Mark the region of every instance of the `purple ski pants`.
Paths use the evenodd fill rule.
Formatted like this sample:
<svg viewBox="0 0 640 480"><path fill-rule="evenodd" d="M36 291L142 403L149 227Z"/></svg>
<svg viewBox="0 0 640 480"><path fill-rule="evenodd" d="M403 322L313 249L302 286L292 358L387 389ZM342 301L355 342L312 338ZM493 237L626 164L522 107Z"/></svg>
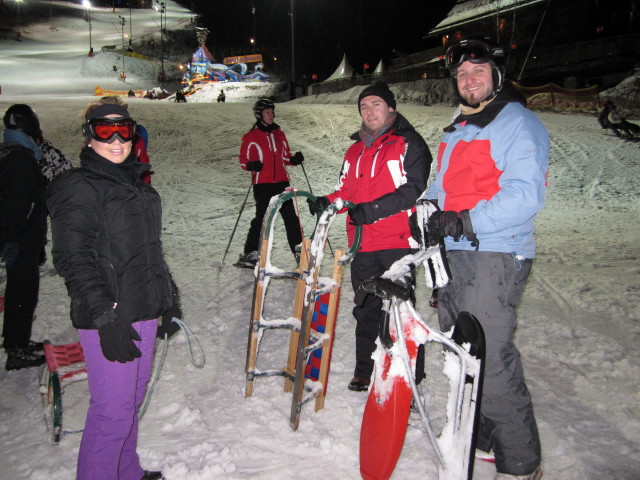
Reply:
<svg viewBox="0 0 640 480"><path fill-rule="evenodd" d="M145 475L136 450L138 433L138 410L144 399L152 368L157 326L157 319L133 323L133 327L140 335L142 342L135 342L142 353L141 357L130 362L122 363L109 361L102 355L98 330L78 330L80 341L84 351L89 387L90 399L85 426L79 450L76 480L139 480Z"/></svg>

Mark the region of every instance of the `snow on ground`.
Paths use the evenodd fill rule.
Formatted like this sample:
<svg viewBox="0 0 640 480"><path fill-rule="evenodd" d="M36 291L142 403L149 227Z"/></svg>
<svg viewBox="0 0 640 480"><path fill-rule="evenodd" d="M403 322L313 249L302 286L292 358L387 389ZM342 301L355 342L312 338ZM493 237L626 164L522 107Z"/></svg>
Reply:
<svg viewBox="0 0 640 480"><path fill-rule="evenodd" d="M250 91L247 102L212 103L130 100L132 115L149 130L154 185L163 197L165 257L182 292L184 316L203 348L207 364L200 370L192 365L184 335L171 341L162 370L141 425L139 451L144 467L162 470L168 480L255 479L358 479L359 424L367 395L347 391L354 364L354 322L351 316L353 294L345 271L328 392L324 409L315 414L311 404L304 407L297 433L288 427L291 396L283 391L281 378L256 379L252 397L244 398L244 370L253 280L252 272L230 266L241 252L254 204L250 198L223 265L219 268L251 180L236 164L241 136L253 123ZM640 476L640 348L640 289L639 285L640 189L639 144L624 142L603 132L594 117L545 113L539 115L552 135L548 204L537 220L538 255L520 307L517 336L542 438L545 478L552 480L637 480ZM0 468L2 478L38 480L68 480L74 477L80 434L69 432L58 446L51 446L43 417L37 369L7 372L0 368ZM19 101L35 106L46 136L75 162L82 143L78 113L92 98L94 78L76 78L69 86L48 81L63 76L77 60L61 47L5 40L0 43L1 82L4 88L8 64L13 79L28 74L16 53L27 46L38 57L50 49L44 69L28 83L9 82L0 97L0 111ZM300 101L277 104L277 119L294 149L305 152L305 171L298 167L289 168L292 186L304 190L322 194L333 190L350 135L359 126L356 104L336 104L327 96L320 105ZM63 281L54 274L50 259L42 271L41 291L33 337L64 344L78 339L69 319L69 304ZM438 478L433 452L420 431L410 428L393 479ZM425 138L433 153L453 108L402 103L397 107ZM423 387L436 428L442 424L446 380L441 373L441 349L429 349L429 380ZM87 402L85 381L68 386L63 398L65 431L81 430ZM258 366L280 368L286 362L288 335L284 330L265 333L258 360ZM285 319L292 309L292 285L272 280L267 310ZM292 266L281 224L275 231L274 266ZM426 305L430 292L421 281L418 290L418 309L432 326L438 325L435 313ZM342 218L335 221L329 238L334 249L346 246ZM491 480L495 474L490 464L479 464L474 479ZM303 201L300 215L307 236L313 226ZM27 27L30 32L45 29L47 25ZM154 86L141 78L140 89Z"/></svg>

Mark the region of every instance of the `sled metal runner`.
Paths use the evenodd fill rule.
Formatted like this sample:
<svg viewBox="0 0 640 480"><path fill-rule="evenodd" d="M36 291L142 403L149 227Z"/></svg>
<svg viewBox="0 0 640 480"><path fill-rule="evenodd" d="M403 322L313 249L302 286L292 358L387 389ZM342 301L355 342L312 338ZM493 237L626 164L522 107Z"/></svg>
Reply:
<svg viewBox="0 0 640 480"><path fill-rule="evenodd" d="M298 268L294 271L285 271L271 266L271 254L273 239L274 220L283 204L295 196L316 199L314 195L307 192L289 190L273 198L264 218L261 233L259 259L254 271L255 279L247 350L246 367L245 398L253 394L254 379L262 377L275 376L284 376L284 391L292 393L290 424L293 431L297 430L302 406L315 398L315 411L323 409L327 388L332 345L339 298L343 267L353 258L359 246L362 228L357 229L356 237L350 250L346 252L339 250L335 251L331 278L320 277L320 270L331 224L339 211L351 205L336 199L320 216L311 240L304 240ZM274 329L290 329L287 365L281 368L259 370L256 366L260 342L265 332ZM270 278L288 278L297 281L291 317L284 319L265 319L263 315ZM323 302L323 316L327 318L321 329L313 327L315 318L320 315L318 307ZM317 377L305 375L313 361Z"/></svg>
<svg viewBox="0 0 640 480"><path fill-rule="evenodd" d="M366 281L356 294L356 301L368 294L374 294L383 300L383 311L377 349L374 354L375 366L369 395L363 416L360 441L360 468L363 478L369 480L389 479L401 453L408 424L416 426L426 434L438 467L440 480L462 480L471 478L475 441L477 401L482 385L482 364L484 353L484 336L480 325L472 314L461 312L452 331L444 333L427 325L410 301L410 286L405 285L408 274L420 266L424 266L428 286L440 289L450 281L449 271L442 243L432 246L425 246L418 252L400 259L379 278ZM446 423L438 436L432 428L423 397L415 382L415 372L418 347L430 342L441 344L445 358L443 371L449 382ZM437 207L418 203L418 219L423 228L431 211ZM416 423L408 422L412 402L421 419Z"/></svg>

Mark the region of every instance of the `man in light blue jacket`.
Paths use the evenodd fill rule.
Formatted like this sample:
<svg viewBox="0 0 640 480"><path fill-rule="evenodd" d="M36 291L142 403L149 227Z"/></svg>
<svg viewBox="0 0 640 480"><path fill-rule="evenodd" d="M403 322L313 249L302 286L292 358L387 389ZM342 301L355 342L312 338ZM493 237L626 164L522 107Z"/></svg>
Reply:
<svg viewBox="0 0 640 480"><path fill-rule="evenodd" d="M538 480L542 476L540 443L530 395L526 386L519 353L513 341L516 324L516 311L535 256L534 222L536 214L543 208L548 167L549 135L539 119L527 109L525 100L510 83L504 81L504 70L501 65L502 48L488 41L467 39L453 45L447 50L446 63L451 72L454 89L460 100L460 114L446 129L439 148L436 178L423 197L438 204L440 210L428 219L429 238L434 243L444 238L453 281L439 291L438 313L441 329L446 332L453 326L460 312L467 311L478 317L486 336L486 360L477 447L485 451L493 450L499 479Z"/></svg>

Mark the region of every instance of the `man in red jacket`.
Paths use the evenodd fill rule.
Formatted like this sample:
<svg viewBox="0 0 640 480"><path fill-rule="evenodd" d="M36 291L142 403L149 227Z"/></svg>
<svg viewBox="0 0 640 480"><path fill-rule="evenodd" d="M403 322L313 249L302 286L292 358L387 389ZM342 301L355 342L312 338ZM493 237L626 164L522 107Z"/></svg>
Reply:
<svg viewBox="0 0 640 480"><path fill-rule="evenodd" d="M302 153L298 151L292 156L286 136L275 122L275 106L270 99L260 99L254 105L253 109L256 120L254 126L243 136L239 159L241 167L245 170L252 172L253 193L256 205L256 211L255 216L251 223L244 248L244 252L235 265L241 267L252 268L257 264L260 233L264 215L273 196L281 194L290 184L286 165L300 165L304 160ZM296 246L302 242L299 220L291 199L283 205L280 211L284 221L289 247L295 256Z"/></svg>
<svg viewBox="0 0 640 480"><path fill-rule="evenodd" d="M419 248L419 243L411 236L409 217L415 210L415 202L426 188L432 159L429 149L424 140L401 114L397 113L395 97L385 82L376 82L363 90L358 99L358 108L362 121L361 129L350 137L356 141L345 154L338 190L309 204L312 213L321 212L337 198L356 204L349 211L346 228L350 246L353 241L356 226L363 226L363 233L360 248L351 265L351 278L354 291L367 279L380 276L397 260ZM352 391L367 391L374 364L371 356L376 347L382 299L368 294L364 304L353 309L353 314L356 320L356 365L353 378L348 387Z"/></svg>

